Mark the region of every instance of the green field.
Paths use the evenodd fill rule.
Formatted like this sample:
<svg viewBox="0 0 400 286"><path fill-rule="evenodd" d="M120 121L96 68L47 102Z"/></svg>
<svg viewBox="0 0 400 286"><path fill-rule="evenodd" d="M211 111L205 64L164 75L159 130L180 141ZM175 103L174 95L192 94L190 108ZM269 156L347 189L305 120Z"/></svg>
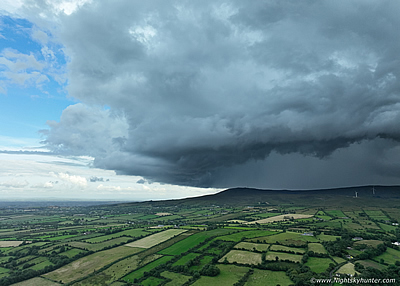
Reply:
<svg viewBox="0 0 400 286"><path fill-rule="evenodd" d="M132 230L127 230L119 232L112 234L107 235L99 236L85 240L85 242L92 243L97 243L116 238L124 236L137 237L149 235L151 233L146 232L141 229L130 229Z"/></svg>
<svg viewBox="0 0 400 286"><path fill-rule="evenodd" d="M13 284L13 286L54 286L63 285L40 277L36 277L19 283Z"/></svg>
<svg viewBox="0 0 400 286"><path fill-rule="evenodd" d="M240 264L255 264L253 265L261 264L261 254L247 251L236 250L232 250L219 260L220 264L226 260L230 263L232 263L236 262Z"/></svg>
<svg viewBox="0 0 400 286"><path fill-rule="evenodd" d="M324 212L330 216L335 217L346 217L346 215L340 210L327 210Z"/></svg>
<svg viewBox="0 0 400 286"><path fill-rule="evenodd" d="M124 243L125 243L131 239L132 238L126 237L120 237L113 239L99 243L88 243L79 241L75 241L69 242L67 244L73 247L91 251L98 251L107 247L110 247L114 245L118 245Z"/></svg>
<svg viewBox="0 0 400 286"><path fill-rule="evenodd" d="M108 284L113 282L125 276L134 270L139 268L161 257L161 255L153 254L143 258L139 255L134 255L113 264L109 267L101 272L84 280L74 284L74 286L84 286L101 285L103 282Z"/></svg>
<svg viewBox="0 0 400 286"><path fill-rule="evenodd" d="M176 243L168 248L165 249L159 252L160 254L167 255L178 255L187 251L195 247L200 243L204 242L209 236L208 234L200 232L192 235L179 242Z"/></svg>
<svg viewBox="0 0 400 286"><path fill-rule="evenodd" d="M157 233L151 235L133 242L126 244L126 246L132 247L149 248L154 246L171 238L182 233L187 231L188 230L176 229L170 229Z"/></svg>
<svg viewBox="0 0 400 286"><path fill-rule="evenodd" d="M293 283L288 276L286 276L285 272L281 271L274 271L264 270L254 269L254 273L250 276L246 284L244 285L249 286L256 286L277 285L286 286L293 285Z"/></svg>
<svg viewBox="0 0 400 286"><path fill-rule="evenodd" d="M199 256L201 254L195 253L188 253L188 254L184 256L177 261L173 264L174 266L179 265L184 265L191 260Z"/></svg>
<svg viewBox="0 0 400 286"><path fill-rule="evenodd" d="M381 259L383 259L385 263L390 264L394 264L397 262L395 261L400 261L400 251L388 247L386 251L382 254L372 259L375 261L380 262Z"/></svg>
<svg viewBox="0 0 400 286"><path fill-rule="evenodd" d="M200 264L198 265L194 265L190 267L190 270L196 270L198 271L205 265L212 262L213 256L205 256L200 260Z"/></svg>
<svg viewBox="0 0 400 286"><path fill-rule="evenodd" d="M160 274L162 275L160 276L173 280L164 285L166 286L180 286L182 285L189 280L191 276L184 275L172 272L166 271L165 271Z"/></svg>
<svg viewBox="0 0 400 286"><path fill-rule="evenodd" d="M289 244L293 242L295 245L297 240L298 241L303 242L302 244L306 243L307 242L318 242L318 241L315 237L311 236L305 236L299 233L291 232L286 232L284 233L280 233L278 234L265 237L259 238L258 239L263 240L267 243L269 243L273 244L279 241L280 242L288 242ZM251 241L256 241L257 239L251 239Z"/></svg>
<svg viewBox="0 0 400 286"><path fill-rule="evenodd" d="M174 257L168 256L164 256L152 262L137 270L136 270L124 277L122 279L128 282L133 282L135 278L136 279L139 279L143 277L144 273L149 271L155 267L157 266L165 263L172 259Z"/></svg>
<svg viewBox="0 0 400 286"><path fill-rule="evenodd" d="M71 249L60 254L66 256L70 258L71 258L81 253L87 252L85 251L80 249L74 248Z"/></svg>
<svg viewBox="0 0 400 286"><path fill-rule="evenodd" d="M272 245L270 248L271 251L286 252L294 252L296 254L304 254L305 252L305 250L300 248L293 247L289 247L280 245Z"/></svg>
<svg viewBox="0 0 400 286"><path fill-rule="evenodd" d="M234 248L239 249L245 249L251 251L255 250L254 249L258 251L266 251L268 250L270 245L268 244L251 243L249 242L240 242L234 246Z"/></svg>
<svg viewBox="0 0 400 286"><path fill-rule="evenodd" d="M306 263L304 264L307 266L314 272L319 273L323 272L328 268L330 264L334 264L334 262L329 258L323 258L313 257L309 257Z"/></svg>
<svg viewBox="0 0 400 286"><path fill-rule="evenodd" d="M160 278L154 277L148 277L148 278L143 281L142 281L140 285L145 286L156 286L161 285L159 284L165 281L165 280Z"/></svg>
<svg viewBox="0 0 400 286"><path fill-rule="evenodd" d="M303 255L299 255L287 253L278 252L268 251L265 259L268 261L276 261L276 258L277 256L280 261L284 260L288 260L292 262L301 262L302 256Z"/></svg>
<svg viewBox="0 0 400 286"><path fill-rule="evenodd" d="M220 274L217 276L213 277L201 276L199 280L196 281L192 284L190 285L196 286L227 285L232 285L238 281L240 279L247 273L248 269L247 267L240 267L232 265L220 265L216 266L220 269Z"/></svg>
<svg viewBox="0 0 400 286"><path fill-rule="evenodd" d="M372 260L359 260L355 263L360 263L362 265L366 268L366 267L370 267L382 270L383 268L384 270L385 266L376 262Z"/></svg>
<svg viewBox="0 0 400 286"><path fill-rule="evenodd" d="M313 251L315 253L319 253L326 254L327 252L323 245L319 243L309 243L308 246L308 251Z"/></svg>
<svg viewBox="0 0 400 286"><path fill-rule="evenodd" d="M360 240L362 241L357 241L353 244L356 245L364 245L376 248L379 244L383 244L383 241L377 240Z"/></svg>
<svg viewBox="0 0 400 286"><path fill-rule="evenodd" d="M354 264L353 264L349 262L348 263L339 268L336 272L336 273L343 274L349 274L354 275L356 272L354 268Z"/></svg>
<svg viewBox="0 0 400 286"><path fill-rule="evenodd" d="M50 279L54 281L62 281L62 283L68 283L78 279L82 278L107 265L119 259L133 254L138 252L142 250L141 248L137 248L122 246L98 252L84 257L77 260L58 269L44 275L43 277Z"/></svg>
<svg viewBox="0 0 400 286"><path fill-rule="evenodd" d="M223 236L218 237L218 239L228 241L234 241L238 242L243 238L251 239L252 238L263 237L275 234L277 233L275 231L261 230L250 230L248 231L244 231Z"/></svg>
<svg viewBox="0 0 400 286"><path fill-rule="evenodd" d="M322 233L323 234L318 235L317 238L318 240L325 241L334 241L338 238L340 238L340 236L328 235L326 235Z"/></svg>

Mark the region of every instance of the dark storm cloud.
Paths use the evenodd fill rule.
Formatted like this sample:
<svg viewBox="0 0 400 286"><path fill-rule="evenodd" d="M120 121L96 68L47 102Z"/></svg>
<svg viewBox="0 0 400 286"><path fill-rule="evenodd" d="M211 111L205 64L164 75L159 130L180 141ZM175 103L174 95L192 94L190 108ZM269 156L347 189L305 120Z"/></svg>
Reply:
<svg viewBox="0 0 400 286"><path fill-rule="evenodd" d="M95 167L117 170L122 173L142 176L149 180L185 185L215 186L227 181L220 176L238 165L245 174L252 162L263 161L270 154L301 154L291 157L297 160L304 155L316 158L327 158L339 149L349 150L359 142L366 142L384 138L395 151L400 135L399 123L400 92L400 38L396 36L400 28L400 7L396 1L132 1L96 1L85 5L74 13L59 18L60 26L56 32L69 58L69 94L92 108L87 108L81 104L68 107L64 112L59 123L51 122L46 141L50 147L61 152L95 156ZM376 168L387 174L393 173L393 165L381 163L386 167ZM367 154L372 161L381 160L373 151ZM105 105L111 108L106 110L98 108Z"/></svg>

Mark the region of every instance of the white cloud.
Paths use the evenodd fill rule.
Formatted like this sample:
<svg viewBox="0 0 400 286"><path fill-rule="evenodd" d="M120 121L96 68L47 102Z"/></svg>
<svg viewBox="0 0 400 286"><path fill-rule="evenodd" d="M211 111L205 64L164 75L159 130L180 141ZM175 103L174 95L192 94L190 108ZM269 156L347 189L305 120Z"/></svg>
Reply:
<svg viewBox="0 0 400 286"><path fill-rule="evenodd" d="M81 188L86 188L88 184L88 183L87 179L78 175L71 175L67 173L58 173L50 172L50 175L70 183L77 186Z"/></svg>
<svg viewBox="0 0 400 286"><path fill-rule="evenodd" d="M14 153L10 154L4 153L0 153L0 191L2 199L23 198L21 199L42 198L67 199L85 199L128 200L132 201L156 199L183 198L197 194L202 195L216 192L218 189L205 189L181 187L169 185L161 185L156 183L149 185L136 183L141 177L118 175L111 171L88 167L93 159L88 157L67 157L50 155ZM103 181L97 180L90 181L90 178L103 178Z"/></svg>
<svg viewBox="0 0 400 286"><path fill-rule="evenodd" d="M27 186L28 184L28 182L26 181L20 181L13 179L13 180L2 182L0 182L0 187L9 188L23 188Z"/></svg>

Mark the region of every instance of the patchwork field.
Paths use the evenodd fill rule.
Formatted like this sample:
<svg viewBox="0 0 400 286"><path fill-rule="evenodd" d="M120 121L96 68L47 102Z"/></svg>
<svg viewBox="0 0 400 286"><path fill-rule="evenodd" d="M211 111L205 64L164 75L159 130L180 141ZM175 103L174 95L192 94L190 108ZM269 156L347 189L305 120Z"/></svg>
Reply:
<svg viewBox="0 0 400 286"><path fill-rule="evenodd" d="M327 252L323 245L319 243L309 243L308 245L308 249L309 251L313 251L314 253L327 254Z"/></svg>
<svg viewBox="0 0 400 286"><path fill-rule="evenodd" d="M13 284L13 286L55 286L62 285L62 284L42 278L43 277L36 277L19 283Z"/></svg>
<svg viewBox="0 0 400 286"><path fill-rule="evenodd" d="M288 286L293 284L293 283L287 275L286 277L286 273L282 271L274 271L264 270L254 269L254 273L250 276L246 284L244 285L249 286L258 286L275 285Z"/></svg>
<svg viewBox="0 0 400 286"><path fill-rule="evenodd" d="M181 241L176 243L168 248L165 249L159 252L160 254L169 255L179 255L195 247L200 243L204 242L209 236L206 234L202 233L198 233L190 236L186 238Z"/></svg>
<svg viewBox="0 0 400 286"><path fill-rule="evenodd" d="M1 248L10 247L15 247L20 245L25 241L0 241L0 246Z"/></svg>
<svg viewBox="0 0 400 286"><path fill-rule="evenodd" d="M313 272L320 273L324 272L329 266L330 264L334 264L334 262L329 258L323 258L313 257L309 257L305 265L309 267Z"/></svg>
<svg viewBox="0 0 400 286"><path fill-rule="evenodd" d="M230 263L232 263L236 262L240 264L255 264L253 265L261 264L261 254L247 251L236 250L232 250L224 256L219 260L220 264L226 260Z"/></svg>
<svg viewBox="0 0 400 286"><path fill-rule="evenodd" d="M232 285L234 284L247 273L248 269L247 267L240 267L232 265L219 265L217 266L220 270L220 274L218 276L214 277L201 276L199 280L195 281L192 285L195 286L199 286L222 285Z"/></svg>
<svg viewBox="0 0 400 286"><path fill-rule="evenodd" d="M191 260L199 256L201 254L195 253L188 253L188 254L184 256L177 261L173 264L174 266L179 265L184 265Z"/></svg>
<svg viewBox="0 0 400 286"><path fill-rule="evenodd" d="M298 255L294 254L280 252L268 251L265 258L268 261L282 261L287 260L293 262L299 263L301 261L302 257L302 255Z"/></svg>
<svg viewBox="0 0 400 286"><path fill-rule="evenodd" d="M383 259L384 263L390 264L394 264L397 262L395 261L400 261L400 251L388 247L386 251L382 254L372 259L375 261L380 262L381 259Z"/></svg>
<svg viewBox="0 0 400 286"><path fill-rule="evenodd" d="M165 271L160 274L162 275L160 276L173 280L165 284L165 286L180 286L187 282L191 277L191 276L184 275L172 272L166 271Z"/></svg>
<svg viewBox="0 0 400 286"><path fill-rule="evenodd" d="M364 245L376 248L378 245L383 243L383 241L377 240L360 240L362 241L357 241L353 244L356 245Z"/></svg>
<svg viewBox="0 0 400 286"><path fill-rule="evenodd" d="M254 238L263 237L276 234L277 233L276 231L262 230L251 230L247 231L244 231L235 233L228 235L218 237L219 240L231 241L235 241L238 242L242 239L245 238L249 239Z"/></svg>
<svg viewBox="0 0 400 286"><path fill-rule="evenodd" d="M169 229L164 231L157 233L151 235L133 242L126 244L126 246L133 247L146 248L150 248L173 237L187 231L188 230L178 229Z"/></svg>
<svg viewBox="0 0 400 286"><path fill-rule="evenodd" d="M100 285L105 283L109 284L125 276L131 272L161 257L162 256L157 254L153 254L142 258L138 255L134 255L113 264L109 267L101 272L84 280L73 284L75 286L85 286Z"/></svg>
<svg viewBox="0 0 400 286"><path fill-rule="evenodd" d="M255 250L254 249L258 251L267 251L270 245L268 244L261 244L246 242L240 242L234 246L234 248L239 249L245 249L251 251Z"/></svg>
<svg viewBox="0 0 400 286"><path fill-rule="evenodd" d="M283 214L285 215L280 215L254 221L248 222L245 224L257 224L255 223L261 224L274 222L287 220L294 219L298 219L309 218L313 216L314 215L300 214Z"/></svg>
<svg viewBox="0 0 400 286"><path fill-rule="evenodd" d="M355 275L353 274L357 273L354 268L354 264L353 264L349 262L348 263L339 268L336 272L336 273L341 274L348 274Z"/></svg>
<svg viewBox="0 0 400 286"><path fill-rule="evenodd" d="M143 277L145 272L147 272L156 267L167 262L173 258L174 257L169 256L165 256L160 258L144 266L137 270L136 270L124 277L122 278L127 282L132 282L136 279L142 278Z"/></svg>
<svg viewBox="0 0 400 286"><path fill-rule="evenodd" d="M54 281L62 281L62 283L68 283L78 279L82 278L95 271L100 269L105 266L121 258L134 254L143 250L144 249L138 248L122 246L99 252L86 256L58 269L51 272L43 275L43 277L50 279Z"/></svg>
<svg viewBox="0 0 400 286"><path fill-rule="evenodd" d="M305 250L301 248L291 247L289 247L281 245L272 245L270 248L271 251L286 252L294 252L296 254L304 254L305 252Z"/></svg>
<svg viewBox="0 0 400 286"><path fill-rule="evenodd" d="M268 286L300 284L309 285L309 277L328 277L327 270L336 265L341 273L355 273L354 265L364 275L375 274L380 277L389 275L400 279L399 275L391 270L400 258L400 251L389 246L385 253L374 257L372 249L365 250L360 245L376 246L383 243L388 246L395 240L400 227L392 224L399 213L397 204L393 209L374 204L384 200L370 197L375 206L368 208L363 205L368 201L350 200L360 206L356 208L345 204L329 205L333 200L321 200L321 207L316 200L311 207L304 207L309 203L297 206L298 199L282 201L275 205L274 200L246 202L239 206L208 201L213 196L205 196L200 203L193 204L193 199L169 201L130 203L90 207L76 207L10 208L0 209L0 279L0 286L37 286L54 286L58 285L85 286L105 285L114 286L140 285L144 286L219 285ZM286 215L286 221L274 221L263 225L254 222L278 218ZM23 241L34 242L20 245L11 245L6 243ZM358 260L363 252L371 259L362 261ZM233 223L233 220L244 221L255 221L249 224ZM356 236L364 237L362 241L351 240ZM354 255L353 259L343 259L347 254ZM289 211L296 214L282 215ZM26 217L25 212L33 213ZM385 216L392 221L385 221Z"/></svg>

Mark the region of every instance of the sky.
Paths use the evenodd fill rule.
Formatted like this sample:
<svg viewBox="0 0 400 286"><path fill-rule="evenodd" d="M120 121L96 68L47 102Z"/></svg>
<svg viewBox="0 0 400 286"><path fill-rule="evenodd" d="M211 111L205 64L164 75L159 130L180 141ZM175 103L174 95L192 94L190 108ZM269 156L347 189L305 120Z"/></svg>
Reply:
<svg viewBox="0 0 400 286"><path fill-rule="evenodd" d="M0 161L0 195L5 198L84 198L134 200L176 198L213 193L226 188L239 186L275 189L313 189L372 184L391 185L400 183L400 80L400 38L396 36L400 28L400 4L396 1L369 0L237 1L172 1L31 0L7 1L0 2Z"/></svg>

